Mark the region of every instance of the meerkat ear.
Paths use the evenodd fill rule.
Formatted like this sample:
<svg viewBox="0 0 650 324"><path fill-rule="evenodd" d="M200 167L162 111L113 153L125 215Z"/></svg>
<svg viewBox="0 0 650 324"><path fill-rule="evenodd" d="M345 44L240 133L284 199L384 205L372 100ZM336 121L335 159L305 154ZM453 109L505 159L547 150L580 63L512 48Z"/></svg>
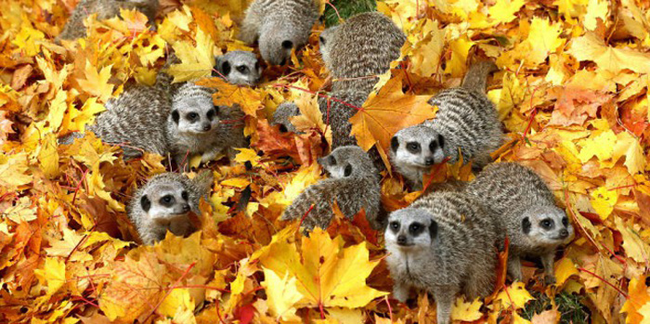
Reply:
<svg viewBox="0 0 650 324"><path fill-rule="evenodd" d="M432 240L437 236L438 226L437 222L432 220L431 224L429 226L429 231L431 239Z"/></svg>
<svg viewBox="0 0 650 324"><path fill-rule="evenodd" d="M529 218L527 217L525 217L522 221L522 230L524 234L528 234L530 232L531 226L532 225Z"/></svg>
<svg viewBox="0 0 650 324"><path fill-rule="evenodd" d="M396 135L391 138L391 150L395 153L397 150L399 146L399 141Z"/></svg>
<svg viewBox="0 0 650 324"><path fill-rule="evenodd" d="M179 122L180 116L178 111L177 110L173 110L172 113L172 118L177 125Z"/></svg>
<svg viewBox="0 0 650 324"><path fill-rule="evenodd" d="M143 195L140 200L140 202L142 209L146 212L148 212L151 206L151 202L147 196L148 195Z"/></svg>
<svg viewBox="0 0 650 324"><path fill-rule="evenodd" d="M347 164L344 171L344 177L347 177L351 175L352 171L352 166L349 164Z"/></svg>

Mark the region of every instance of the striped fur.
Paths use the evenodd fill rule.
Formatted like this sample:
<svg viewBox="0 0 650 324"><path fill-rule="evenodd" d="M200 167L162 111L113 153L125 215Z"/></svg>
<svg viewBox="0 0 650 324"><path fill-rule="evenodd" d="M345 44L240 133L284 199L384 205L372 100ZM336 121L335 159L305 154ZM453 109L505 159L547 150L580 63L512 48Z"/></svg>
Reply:
<svg viewBox="0 0 650 324"><path fill-rule="evenodd" d="M260 52L264 60L274 65L281 65L290 59L291 49L297 49L307 43L313 25L319 17L318 4L315 0L256 0L247 8L241 28L239 38L246 43L251 44L258 40ZM287 48L283 46L283 42L291 42L291 47Z"/></svg>
<svg viewBox="0 0 650 324"><path fill-rule="evenodd" d="M462 293L470 300L489 295L494 289L496 265L496 228L486 215L486 211L470 196L456 192L428 193L408 207L391 213L388 220L388 226L385 233L386 248L389 253L386 259L394 284L394 297L403 302L408 299L411 288L426 291L433 294L437 304L438 323L450 323L451 308L457 294Z"/></svg>
<svg viewBox="0 0 650 324"><path fill-rule="evenodd" d="M362 107L368 95L362 91L350 90L341 90L330 93L330 98L319 98L319 108L323 116L324 122L329 125L332 131L332 149L342 146L351 145L356 145L356 139L350 135L352 127L349 119L357 113L358 109Z"/></svg>
<svg viewBox="0 0 650 324"><path fill-rule="evenodd" d="M399 58L400 50L406 39L404 33L393 23L391 19L378 12L368 12L355 15L339 26L335 27L333 31L327 30L321 35L325 41L325 45L322 51L324 62L334 79L332 87L334 92L341 90L355 90L369 94L378 79L372 76L378 75L388 71L391 62Z"/></svg>
<svg viewBox="0 0 650 324"><path fill-rule="evenodd" d="M151 245L163 239L168 230L177 236L186 236L195 231L187 215L187 210L183 208L183 204L189 205L189 210L200 215L199 206L200 197L204 197L208 202L208 195L212 186L213 178L212 171L207 170L198 174L194 179L190 179L183 175L176 173L166 173L155 175L143 186L136 191L128 206L127 211L129 217L135 226L144 244ZM160 205L160 198L168 194L174 196L175 200L174 205L166 208ZM150 205L146 212L143 208L142 199L145 195ZM187 194L187 200L181 196L184 190Z"/></svg>
<svg viewBox="0 0 650 324"><path fill-rule="evenodd" d="M367 154L360 148L356 146L344 146L336 149L329 155L320 159L319 162L330 175L330 178L320 181L304 190L283 213L282 220L299 219L308 214L302 224L306 229L311 230L317 226L324 229L328 227L334 214L332 207L335 201L343 214L350 219L363 208L367 219L373 228L378 229L382 227L382 220L378 218L380 207L380 187L376 169ZM313 204L313 209L308 211Z"/></svg>
<svg viewBox="0 0 650 324"><path fill-rule="evenodd" d="M574 231L564 211L556 207L553 194L541 178L533 171L528 168L516 163L497 163L489 166L482 172L468 186L466 190L468 194L472 195L482 202L495 218L501 233L506 233L510 240L508 269L510 274L514 279L521 280L520 257L528 256L535 257L541 257L546 272L547 282L554 283L553 264L556 249L573 238ZM545 229L541 226L541 222L546 219L550 219L554 226L549 229ZM525 230L524 219L528 219L529 224ZM566 230L565 238L561 233Z"/></svg>
<svg viewBox="0 0 650 324"><path fill-rule="evenodd" d="M56 41L65 40L71 40L84 37L86 36L86 28L83 23L86 18L91 15L97 13L97 20L104 20L120 15L120 9L135 9L145 14L148 18L152 26L159 6L158 0L126 0L122 1L110 0L81 0L75 8L73 12L61 33L56 37Z"/></svg>

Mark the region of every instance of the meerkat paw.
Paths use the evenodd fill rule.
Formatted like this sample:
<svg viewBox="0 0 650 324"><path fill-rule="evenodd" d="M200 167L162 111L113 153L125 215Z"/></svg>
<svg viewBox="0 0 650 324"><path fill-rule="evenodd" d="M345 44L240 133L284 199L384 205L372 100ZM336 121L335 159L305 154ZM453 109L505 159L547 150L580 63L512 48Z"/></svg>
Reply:
<svg viewBox="0 0 650 324"><path fill-rule="evenodd" d="M402 303L404 303L408 300L409 294L409 290L408 286L395 284L393 292L393 298L397 300Z"/></svg>
<svg viewBox="0 0 650 324"><path fill-rule="evenodd" d="M545 277L545 284L548 285L554 285L556 282L556 277L554 275L548 274Z"/></svg>
<svg viewBox="0 0 650 324"><path fill-rule="evenodd" d="M206 163L215 159L217 155L217 152L213 151L210 151L203 153L201 157L201 161L202 163Z"/></svg>

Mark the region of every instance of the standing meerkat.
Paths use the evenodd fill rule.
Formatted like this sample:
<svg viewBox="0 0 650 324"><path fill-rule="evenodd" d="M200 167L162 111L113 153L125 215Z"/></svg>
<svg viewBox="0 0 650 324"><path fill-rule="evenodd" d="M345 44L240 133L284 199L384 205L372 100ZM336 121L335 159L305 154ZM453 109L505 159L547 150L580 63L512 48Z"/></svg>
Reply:
<svg viewBox="0 0 650 324"><path fill-rule="evenodd" d="M496 266L496 254L495 245L497 237L496 229L486 216L486 211L469 196L461 193L454 192L430 193L415 201L411 206L391 213L388 220L388 226L385 232L386 249L388 253L386 259L391 276L394 281L394 298L404 303L409 297L412 288L429 292L434 296L437 306L437 324L450 323L451 310L457 294L462 293L471 301L476 298L488 296L494 289Z"/></svg>
<svg viewBox="0 0 650 324"><path fill-rule="evenodd" d="M334 214L333 205L335 201L343 214L350 219L362 209L364 209L369 222L374 229L382 229L382 222L378 217L380 211L381 197L379 181L377 175L377 171L367 153L357 146L344 146L336 149L329 155L320 159L319 162L331 177L306 188L283 213L281 220L301 219L307 212L307 216L303 222L303 226L310 231L317 226L324 229L328 227ZM309 210L313 204L313 210Z"/></svg>
<svg viewBox="0 0 650 324"><path fill-rule="evenodd" d="M175 173L165 173L154 176L142 187L137 190L129 205L128 216L134 224L144 245L151 245L163 239L168 230L178 236L187 236L196 230L192 224L188 215L189 211L200 215L199 206L200 197L205 197L206 201L213 181L212 171L207 170L198 174L194 179L190 179L183 175Z"/></svg>
<svg viewBox="0 0 650 324"><path fill-rule="evenodd" d="M214 77L221 76L225 77L226 81L232 84L254 86L261 80L262 69L257 58L254 53L245 51L233 51L217 57L216 59L215 72L213 69L212 76Z"/></svg>
<svg viewBox="0 0 650 324"><path fill-rule="evenodd" d="M155 28L154 21L159 5L158 0L81 0L75 8L73 12L61 33L56 38L57 41L62 40L71 40L84 37L86 36L86 28L83 23L86 18L91 15L96 13L99 20L104 20L120 15L120 9L134 9L139 11L146 15L151 25Z"/></svg>
<svg viewBox="0 0 650 324"><path fill-rule="evenodd" d="M502 142L503 133L497 112L492 103L485 94L487 76L498 68L493 62L483 61L472 65L464 78L462 86L445 90L430 99L428 103L438 107L436 117L421 124L398 131L391 140L390 156L393 163L398 171L417 187L421 187L422 179L422 174L430 170L431 165L440 163L447 157L451 163L457 162L461 156L464 162L471 161L476 169L481 169L491 161L490 153L499 148Z"/></svg>
<svg viewBox="0 0 650 324"><path fill-rule="evenodd" d="M320 36L321 52L325 65L334 79L332 86L333 91L352 89L369 94L378 80L376 76L384 73L389 70L391 62L399 58L402 45L406 40L404 33L393 23L391 19L378 12L368 12L355 15L340 25L326 29Z"/></svg>
<svg viewBox="0 0 650 324"><path fill-rule="evenodd" d="M556 249L572 240L574 235L574 230L564 211L556 206L554 196L542 179L533 171L528 168L516 163L497 163L489 166L483 171L477 175L476 179L469 184L466 191L482 202L485 207L491 210L501 231L509 237L508 272L512 279L522 281L522 277L520 257L540 257L545 271L545 280L547 284L555 283L554 268L553 268Z"/></svg>
<svg viewBox="0 0 650 324"><path fill-rule="evenodd" d="M319 16L318 2L314 0L254 0L246 10L239 37L244 43L253 44L257 39L261 55L264 60L274 65L284 65L290 58L292 49L297 49L307 43L312 27Z"/></svg>

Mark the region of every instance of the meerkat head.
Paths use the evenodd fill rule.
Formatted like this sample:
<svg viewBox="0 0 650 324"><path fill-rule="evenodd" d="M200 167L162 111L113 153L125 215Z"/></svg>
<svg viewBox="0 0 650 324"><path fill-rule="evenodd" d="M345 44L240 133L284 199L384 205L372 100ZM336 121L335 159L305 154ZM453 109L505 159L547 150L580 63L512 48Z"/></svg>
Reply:
<svg viewBox="0 0 650 324"><path fill-rule="evenodd" d="M430 127L420 125L409 127L399 131L392 137L391 142L390 154L394 163L404 164L423 169L427 169L434 165L442 162L445 156L444 151L444 137Z"/></svg>
<svg viewBox="0 0 650 324"><path fill-rule="evenodd" d="M279 105L276 109L273 116L273 125L279 125L279 130L284 133L285 132L296 132L295 126L291 123L290 118L296 116L301 115L298 106L294 103L286 102Z"/></svg>
<svg viewBox="0 0 650 324"><path fill-rule="evenodd" d="M339 27L338 25L326 29L320 34L319 39L319 50L326 67L329 69L331 61L329 56L334 34Z"/></svg>
<svg viewBox="0 0 650 324"><path fill-rule="evenodd" d="M319 163L331 177L335 179L349 177L354 177L377 173L372 161L365 151L359 147L350 145L338 147L327 156L318 159Z"/></svg>
<svg viewBox="0 0 650 324"><path fill-rule="evenodd" d="M198 135L212 133L216 131L220 122L219 117L219 107L213 104L212 97L213 90L190 83L186 83L178 89L172 101L172 111L170 117L170 122L173 123L175 130L179 133L186 133Z"/></svg>
<svg viewBox="0 0 650 324"><path fill-rule="evenodd" d="M213 77L219 76L219 74L223 75L229 83L239 85L246 85L253 86L258 83L261 77L262 71L258 60L254 53L245 51L232 51L218 57L215 68L217 70L212 72Z"/></svg>
<svg viewBox="0 0 650 324"><path fill-rule="evenodd" d="M404 208L391 213L388 220L388 226L385 231L385 236L386 246L393 249L407 250L414 251L420 249L429 249L432 243L437 234L438 227L431 213L424 209L420 208Z"/></svg>
<svg viewBox="0 0 650 324"><path fill-rule="evenodd" d="M523 234L540 246L550 246L563 244L573 239L574 234L574 230L565 212L555 206L536 206L525 211L521 217L521 229Z"/></svg>
<svg viewBox="0 0 650 324"><path fill-rule="evenodd" d="M275 21L261 28L262 31L258 41L260 52L265 61L273 65L284 65L290 60L292 50L296 48L296 50L307 42L309 34L307 33L303 35L290 23L282 21Z"/></svg>
<svg viewBox="0 0 650 324"><path fill-rule="evenodd" d="M184 185L179 181L175 181L168 179L158 178L160 179L153 178L146 186L142 192L138 205L144 212L147 218L158 223L165 224L177 218L185 217L191 209L189 203L189 194Z"/></svg>

